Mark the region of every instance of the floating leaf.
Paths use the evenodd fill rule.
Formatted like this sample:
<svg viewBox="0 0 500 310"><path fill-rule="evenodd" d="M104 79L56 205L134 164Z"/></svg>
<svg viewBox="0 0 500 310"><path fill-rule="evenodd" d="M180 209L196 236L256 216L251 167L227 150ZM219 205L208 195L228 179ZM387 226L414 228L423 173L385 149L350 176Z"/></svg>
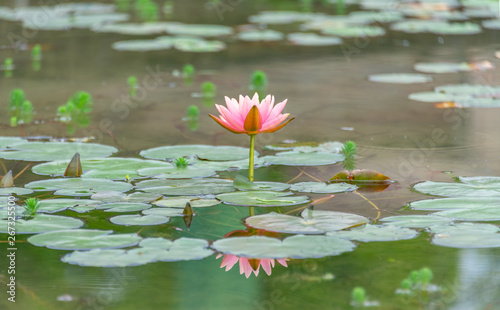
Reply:
<svg viewBox="0 0 500 310"><path fill-rule="evenodd" d="M129 195L121 192L115 191L99 191L91 196L91 199L100 201L105 202L142 202L147 203L158 200L163 195L151 193L136 192Z"/></svg>
<svg viewBox="0 0 500 310"><path fill-rule="evenodd" d="M472 71L472 69L467 62L463 62L459 63L445 62L433 62L431 63L417 63L414 65L414 69L421 72L428 73L451 73Z"/></svg>
<svg viewBox="0 0 500 310"><path fill-rule="evenodd" d="M7 148L5 147L10 147L16 144L26 142L26 140L18 137L10 137L0 136L0 149Z"/></svg>
<svg viewBox="0 0 500 310"><path fill-rule="evenodd" d="M213 195L223 193L231 192L235 190L230 180L205 178L203 179L175 180L148 180L137 183L136 186L142 191L150 193L156 193L164 195L174 195L178 196L191 195Z"/></svg>
<svg viewBox="0 0 500 310"><path fill-rule="evenodd" d="M16 187L8 187L4 188L0 188L0 195L2 195L6 196L14 194L17 195L27 195L33 193L33 190L24 188Z"/></svg>
<svg viewBox="0 0 500 310"><path fill-rule="evenodd" d="M233 29L229 26L210 24L190 24L176 23L172 23L166 27L166 31L172 35L187 36L197 37L198 36L211 36L218 37L226 35L229 35L233 33Z"/></svg>
<svg viewBox="0 0 500 310"><path fill-rule="evenodd" d="M277 191L282 191L286 190L291 187L289 184L276 182L252 182L247 178L241 175L237 175L234 180L233 184L236 189L244 191L247 190L254 190Z"/></svg>
<svg viewBox="0 0 500 310"><path fill-rule="evenodd" d="M326 236L334 236L359 241L365 242L382 241L393 241L410 239L414 238L418 235L417 231L410 229L396 226L388 225L372 225L368 224L345 231L328 232Z"/></svg>
<svg viewBox="0 0 500 310"><path fill-rule="evenodd" d="M460 198L453 198L431 199L416 201L409 203L410 207L415 210L427 210L431 211L442 210L471 210L488 207L493 208L500 208L500 201L498 198L482 197L462 197Z"/></svg>
<svg viewBox="0 0 500 310"><path fill-rule="evenodd" d="M118 151L116 148L109 146L92 143L68 142L22 142L14 144L11 149L0 151L0 158L12 160L39 161L45 161L62 160L71 158L75 153L79 153L84 158L94 158L107 157Z"/></svg>
<svg viewBox="0 0 500 310"><path fill-rule="evenodd" d="M322 182L301 182L299 183L292 184L290 190L295 191L309 193L339 193L343 192L354 191L358 186L344 183L331 184L327 185L326 183Z"/></svg>
<svg viewBox="0 0 500 310"><path fill-rule="evenodd" d="M284 34L280 32L273 30L268 29L266 30L251 30L239 33L238 36L239 39L245 41L279 41L284 39Z"/></svg>
<svg viewBox="0 0 500 310"><path fill-rule="evenodd" d="M216 171L212 169L204 169L196 166L178 167L172 165L168 167L154 168L146 168L138 170L138 174L142 176L151 176L155 178L168 179L187 179L196 178L209 177L215 175Z"/></svg>
<svg viewBox="0 0 500 310"><path fill-rule="evenodd" d="M467 233L465 232L474 233L493 233L500 232L500 227L492 224L476 223L470 223L463 222L459 223L454 223L450 225L442 225L432 226L428 229L431 233L438 234L442 234L446 235L458 233Z"/></svg>
<svg viewBox="0 0 500 310"><path fill-rule="evenodd" d="M452 210L442 211L434 213L434 215L439 216L447 217L451 218L455 220L470 221L496 221L500 220L500 208L498 205L493 207L483 207L465 210Z"/></svg>
<svg viewBox="0 0 500 310"><path fill-rule="evenodd" d="M111 230L107 231L103 230L75 229L73 230L62 230L53 232L49 232L29 237L27 241L36 246L46 247L51 249L66 250L82 250L102 248L119 248L133 246L143 239L136 234L112 234Z"/></svg>
<svg viewBox="0 0 500 310"><path fill-rule="evenodd" d="M386 74L377 74L368 76L369 81L373 82L384 83L406 84L427 83L432 81L432 77L429 75L420 74L416 73L390 73Z"/></svg>
<svg viewBox="0 0 500 310"><path fill-rule="evenodd" d="M151 215L169 217L182 217L184 216L182 208L174 208L162 207L160 208L152 208L142 211L143 216L144 215Z"/></svg>
<svg viewBox="0 0 500 310"><path fill-rule="evenodd" d="M328 256L338 255L342 253L351 251L356 247L353 243L347 240L335 237L325 236L312 236L298 235L286 238L282 241L278 239L262 236L238 237L220 239L215 241L212 246L216 250L225 254L231 254L239 257L258 258L272 258L276 259L285 258L299 259L310 258L318 258Z"/></svg>
<svg viewBox="0 0 500 310"><path fill-rule="evenodd" d="M384 28L379 27L375 26L360 26L350 25L352 26L340 27L330 27L322 28L321 31L322 34L329 35L344 37L349 38L356 38L373 37L384 36L386 32Z"/></svg>
<svg viewBox="0 0 500 310"><path fill-rule="evenodd" d="M329 153L323 152L317 152L307 153L291 151L289 152L282 152L278 153L274 156L265 156L260 159L264 160L267 163L276 165L299 166L314 166L334 164L344 160L344 156L340 154Z"/></svg>
<svg viewBox="0 0 500 310"><path fill-rule="evenodd" d="M142 203L122 202L118 202L116 203L109 203L103 204L98 207L98 209L105 209L105 212L130 212L141 211L153 207L149 204Z"/></svg>
<svg viewBox="0 0 500 310"><path fill-rule="evenodd" d="M410 94L408 98L411 100L423 102L448 102L453 101L458 98L461 98L454 95L437 92L416 92L418 93L414 93Z"/></svg>
<svg viewBox="0 0 500 310"><path fill-rule="evenodd" d="M370 192L379 192L384 190L394 182L388 177L376 171L368 169L355 169L357 170L347 171L347 170L339 172L330 179L331 182L344 182L350 184L357 185L361 191Z"/></svg>
<svg viewBox="0 0 500 310"><path fill-rule="evenodd" d="M211 207L221 203L215 199L203 199L194 197L184 196L180 196L178 197L169 197L155 202L154 204L161 207L178 208L184 208L189 201L191 206L196 208L203 207Z"/></svg>
<svg viewBox="0 0 500 310"><path fill-rule="evenodd" d="M304 210L300 217L276 213L274 212L248 217L245 221L247 225L255 228L284 233L303 234L320 234L331 231L335 231L351 227L369 223L367 218L355 214L330 211L322 211Z"/></svg>
<svg viewBox="0 0 500 310"><path fill-rule="evenodd" d="M380 221L389 222L394 225L401 227L414 228L424 228L436 225L447 225L453 221L449 218L431 215L402 215L400 216L392 216L380 219Z"/></svg>
<svg viewBox="0 0 500 310"><path fill-rule="evenodd" d="M236 192L217 195L216 198L226 204L232 205L243 206L277 207L280 206L288 206L304 204L311 200L306 196L291 196L292 192L283 192L261 191L244 191L242 192Z"/></svg>
<svg viewBox="0 0 500 310"><path fill-rule="evenodd" d="M500 228L497 226L489 224L463 223L458 223L453 225L432 227L430 229L434 234L432 241L436 245L459 248L483 248L500 247L500 235L498 232Z"/></svg>
<svg viewBox="0 0 500 310"><path fill-rule="evenodd" d="M121 215L110 218L110 221L114 224L127 226L136 225L146 226L147 225L158 225L166 223L170 221L169 217L154 215L146 215L142 216L138 214L133 215Z"/></svg>
<svg viewBox="0 0 500 310"><path fill-rule="evenodd" d="M119 51L136 51L140 52L153 51L166 50L172 48L173 44L172 42L164 40L127 40L125 41L119 41L112 44L112 48Z"/></svg>
<svg viewBox="0 0 500 310"><path fill-rule="evenodd" d="M240 147L228 146L191 145L179 145L175 146L169 146L159 147L141 151L140 155L146 158L163 160L168 159L173 159L179 157L197 156L198 158L206 160L222 161L231 160L238 160L247 159L249 156L249 149ZM254 152L256 157L259 155L258 152Z"/></svg>
<svg viewBox="0 0 500 310"><path fill-rule="evenodd" d="M414 189L423 193L432 195L454 197L500 197L500 177L468 177L470 178L460 177L461 183L454 183L440 182L426 181L415 185Z"/></svg>
<svg viewBox="0 0 500 310"><path fill-rule="evenodd" d="M76 210L74 211L85 209L89 208L94 209L102 203L94 200L84 199L65 199L57 198L53 199L40 200L40 205L37 212L44 213L51 213L63 211L69 209Z"/></svg>
<svg viewBox="0 0 500 310"><path fill-rule="evenodd" d="M304 22L309 20L313 20L317 18L322 18L327 16L321 13L300 12L290 11L262 11L255 15L249 16L248 20L252 23L265 24L287 24L299 22Z"/></svg>
<svg viewBox="0 0 500 310"><path fill-rule="evenodd" d="M107 179L79 178L68 179L53 179L36 181L26 184L26 187L38 191L55 191L54 195L73 196L89 196L97 192L105 190L121 191L125 192L132 188L131 184L123 182L112 181Z"/></svg>
<svg viewBox="0 0 500 310"><path fill-rule="evenodd" d="M53 231L69 229L75 229L80 227L84 225L83 221L74 218L63 216L53 215L37 214L34 218L26 220L24 219L17 219L15 227L16 234L34 234ZM0 219L0 233L8 233L8 226L10 227L13 225L7 225L11 222L6 219Z"/></svg>
<svg viewBox="0 0 500 310"><path fill-rule="evenodd" d="M328 46L339 45L343 43L342 39L338 37L328 36L321 36L314 33L291 33L287 35L287 39L295 45L310 46Z"/></svg>
<svg viewBox="0 0 500 310"><path fill-rule="evenodd" d="M472 23L449 23L444 21L422 20L404 20L391 25L391 29L396 31L400 31L408 33L422 33L427 32L436 34L447 35L467 35L476 34L481 32L481 28L479 25Z"/></svg>
<svg viewBox="0 0 500 310"><path fill-rule="evenodd" d="M158 261L171 261L194 260L202 259L213 254L212 250L208 249L208 242L202 239L182 238L172 241L160 238L146 238L140 242L141 247L126 251L116 249L106 250L98 249L87 251L76 251L63 256L62 261L68 263L81 266L102 267L121 267L142 265Z"/></svg>

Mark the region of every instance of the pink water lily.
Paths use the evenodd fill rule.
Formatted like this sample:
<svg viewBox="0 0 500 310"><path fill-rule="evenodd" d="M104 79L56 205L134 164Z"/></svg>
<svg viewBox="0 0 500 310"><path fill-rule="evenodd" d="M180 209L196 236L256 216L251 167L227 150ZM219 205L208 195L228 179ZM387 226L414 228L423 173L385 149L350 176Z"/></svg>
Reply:
<svg viewBox="0 0 500 310"><path fill-rule="evenodd" d="M240 274L244 274L248 278L253 272L257 277L261 266L267 275L271 275L272 268L275 266L275 259L255 259L251 258L239 257L235 255L227 254L218 254L217 259L223 256L223 259L221 263L221 268L225 268L226 271L230 270L235 264L239 262L240 266ZM276 259L281 265L287 267L287 263L286 262L290 259Z"/></svg>
<svg viewBox="0 0 500 310"><path fill-rule="evenodd" d="M274 104L275 101L274 96L268 95L260 103L258 94L256 92L253 98L246 96L239 95L239 103L236 99L225 97L227 108L221 105L215 104L220 114L218 118L210 114L210 116L220 125L226 129L234 133L241 134L245 133L249 135L253 135L261 133L272 133L282 128L295 118L292 117L285 122L290 113L281 114L287 102L287 99L275 105Z"/></svg>

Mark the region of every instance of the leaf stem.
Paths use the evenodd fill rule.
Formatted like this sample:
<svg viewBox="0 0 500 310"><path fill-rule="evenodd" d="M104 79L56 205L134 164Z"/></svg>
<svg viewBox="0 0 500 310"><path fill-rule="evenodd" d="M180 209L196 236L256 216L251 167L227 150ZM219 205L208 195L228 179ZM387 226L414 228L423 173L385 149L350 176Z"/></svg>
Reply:
<svg viewBox="0 0 500 310"><path fill-rule="evenodd" d="M250 144L249 163L249 179L252 183L254 180L254 158L255 140L255 134L251 135L250 136Z"/></svg>

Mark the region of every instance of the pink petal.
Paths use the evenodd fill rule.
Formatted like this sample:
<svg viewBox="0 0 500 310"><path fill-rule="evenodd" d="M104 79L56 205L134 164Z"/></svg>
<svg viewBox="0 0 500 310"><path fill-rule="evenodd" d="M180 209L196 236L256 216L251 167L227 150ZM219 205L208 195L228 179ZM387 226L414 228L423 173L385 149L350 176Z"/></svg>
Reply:
<svg viewBox="0 0 500 310"><path fill-rule="evenodd" d="M238 128L238 130L243 130L243 127L244 119L243 122L240 120L238 115L234 115L225 107L224 106L216 105L216 107L221 115L220 114L221 118L224 117L224 119L234 127Z"/></svg>
<svg viewBox="0 0 500 310"><path fill-rule="evenodd" d="M290 259L277 259L278 263L279 263L283 266L288 267L287 265L287 261Z"/></svg>
<svg viewBox="0 0 500 310"><path fill-rule="evenodd" d="M239 258L235 255L231 255L227 254L226 256L225 254L221 264L221 268L226 267L225 270L226 271L230 270L238 261Z"/></svg>
<svg viewBox="0 0 500 310"><path fill-rule="evenodd" d="M239 107L238 103L235 99L231 99L226 96L225 98L226 104L227 107L230 112L234 115L239 115Z"/></svg>
<svg viewBox="0 0 500 310"><path fill-rule="evenodd" d="M285 120L289 115L288 113L286 114L284 114L277 117L267 123L262 125L261 131L265 131L275 127L277 126Z"/></svg>
<svg viewBox="0 0 500 310"><path fill-rule="evenodd" d="M244 129L242 129L238 127L236 127L230 123L222 116L220 116L220 119L225 125L227 127L234 131L239 132L244 132Z"/></svg>
<svg viewBox="0 0 500 310"><path fill-rule="evenodd" d="M259 111L260 111L263 124L265 123L268 118L269 115L272 110L273 104L271 103L271 95L268 95L262 102L259 107ZM272 100L273 103L275 101L273 100Z"/></svg>
<svg viewBox="0 0 500 310"><path fill-rule="evenodd" d="M274 261L273 259L261 259L260 267L261 266L263 267L261 268L265 271L268 276L271 275L272 268L271 265L271 261L275 262Z"/></svg>
<svg viewBox="0 0 500 310"><path fill-rule="evenodd" d="M272 119L278 116L282 111L286 105L287 101L287 99L285 99L285 100L277 104L273 109L270 114L268 119Z"/></svg>
<svg viewBox="0 0 500 310"><path fill-rule="evenodd" d="M248 258L240 258L240 274L245 274L246 278L248 278L251 274L253 270L248 260Z"/></svg>

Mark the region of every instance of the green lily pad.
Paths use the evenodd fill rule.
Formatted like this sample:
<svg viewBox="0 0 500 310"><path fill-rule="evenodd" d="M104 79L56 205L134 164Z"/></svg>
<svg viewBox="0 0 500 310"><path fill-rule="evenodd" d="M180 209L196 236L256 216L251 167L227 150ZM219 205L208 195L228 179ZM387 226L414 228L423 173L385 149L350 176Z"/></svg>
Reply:
<svg viewBox="0 0 500 310"><path fill-rule="evenodd" d="M457 96L449 94L437 92L416 92L418 93L414 93L410 94L408 98L411 100L423 102L450 102L454 101L457 97Z"/></svg>
<svg viewBox="0 0 500 310"><path fill-rule="evenodd" d="M75 229L73 230L64 230L40 234L29 237L27 241L36 246L46 247L51 249L66 250L82 250L102 248L119 248L133 246L143 239L136 234L112 234L111 230L107 231L103 230Z"/></svg>
<svg viewBox="0 0 500 310"><path fill-rule="evenodd" d="M111 158L98 158L82 159L81 161L83 173L81 177L94 178L119 179L124 180L127 175L131 178L138 178L137 170L147 168L158 168L165 167L166 163L158 161L132 158L123 158L113 157ZM56 161L40 164L33 167L32 172L43 175L61 176L63 175L70 160L64 160L60 161Z"/></svg>
<svg viewBox="0 0 500 310"><path fill-rule="evenodd" d="M326 211L304 210L300 217L276 213L274 212L248 217L245 221L247 225L255 228L284 233L303 234L320 234L331 231L335 231L363 224L370 223L367 218L355 214L330 211Z"/></svg>
<svg viewBox="0 0 500 310"><path fill-rule="evenodd" d="M178 50L186 52L217 52L225 49L227 45L223 42L215 40L206 40L201 38L193 37L174 37L164 36L156 38L156 41L169 42Z"/></svg>
<svg viewBox="0 0 500 310"><path fill-rule="evenodd" d="M338 154L322 152L302 153L304 152L289 151L291 152L282 152L278 153L274 156L265 156L261 158L268 164L280 165L295 166L314 166L334 164L340 162L344 160L344 156L342 154Z"/></svg>
<svg viewBox="0 0 500 310"><path fill-rule="evenodd" d="M459 63L445 62L434 62L430 63L416 63L413 68L417 71L425 73L451 73L472 71L472 69L467 62L463 62Z"/></svg>
<svg viewBox="0 0 500 310"><path fill-rule="evenodd" d="M238 36L239 39L245 41L279 41L284 39L284 33L273 30L268 29L266 30L251 30L239 33Z"/></svg>
<svg viewBox="0 0 500 310"><path fill-rule="evenodd" d="M16 144L26 142L26 140L18 137L10 137L0 136L0 149L12 146Z"/></svg>
<svg viewBox="0 0 500 310"><path fill-rule="evenodd" d="M283 192L261 191L244 191L240 192L228 193L218 195L215 197L224 203L229 205L246 206L273 207L299 205L307 203L311 200L306 196L291 196L292 192Z"/></svg>
<svg viewBox="0 0 500 310"><path fill-rule="evenodd" d="M444 93L452 95L471 96L475 97L484 95L486 96L500 92L500 87L494 87L489 85L481 84L452 84L448 85L444 85L436 87L435 90L437 92Z"/></svg>
<svg viewBox="0 0 500 310"><path fill-rule="evenodd" d="M131 183L119 182L106 179L82 178L67 178L65 179L51 179L31 182L25 185L28 188L38 191L55 191L54 195L71 196L90 196L100 191L107 190L120 191L124 192L130 190L132 187Z"/></svg>
<svg viewBox="0 0 500 310"><path fill-rule="evenodd" d="M169 217L154 215L146 215L142 216L138 214L132 215L121 215L110 218L110 221L114 224L127 226L136 225L146 226L147 225L158 225L166 223L170 221Z"/></svg>
<svg viewBox="0 0 500 310"><path fill-rule="evenodd" d="M129 195L121 192L115 191L99 191L91 196L91 199L96 200L103 202L138 202L147 203L158 200L163 195L151 193L136 192Z"/></svg>
<svg viewBox="0 0 500 310"><path fill-rule="evenodd" d="M218 37L232 34L233 30L231 27L222 25L210 24L190 24L176 23L172 23L166 27L166 31L172 35L187 36L198 37L196 36L207 37Z"/></svg>
<svg viewBox="0 0 500 310"><path fill-rule="evenodd" d="M168 217L182 217L184 216L183 211L185 209L178 208L174 208L162 207L160 208L152 208L142 211L142 214L145 215L161 216Z"/></svg>
<svg viewBox="0 0 500 310"><path fill-rule="evenodd" d="M363 242L384 241L393 241L410 239L414 238L419 234L417 231L407 228L400 227L391 225L372 225L369 224L354 228L350 230L344 231L328 232L326 236L334 236Z"/></svg>
<svg viewBox="0 0 500 310"><path fill-rule="evenodd" d="M437 245L458 248L483 248L500 247L500 240L499 227L491 224L463 223L456 223L455 225L431 227L430 231L434 234L432 241L432 243Z"/></svg>
<svg viewBox="0 0 500 310"><path fill-rule="evenodd" d="M215 199L205 199L197 198L186 196L180 196L178 197L168 197L153 203L157 206L171 208L180 208L184 209L186 207L186 203L189 202L191 206L196 208L203 207L211 207L221 203Z"/></svg>
<svg viewBox="0 0 500 310"><path fill-rule="evenodd" d="M148 180L137 183L136 186L142 191L150 193L155 193L165 195L183 196L198 195L212 195L230 192L235 190L230 180L205 178L201 179L175 180L166 180L162 179L154 180Z"/></svg>
<svg viewBox="0 0 500 310"><path fill-rule="evenodd" d="M169 146L159 147L141 151L140 155L145 158L165 160L166 159L172 159L183 156L185 157L192 156L196 156L201 159L207 160L218 161L240 160L249 158L249 149L240 147L228 146L193 145L179 145L175 146ZM254 152L256 157L259 155L258 152Z"/></svg>
<svg viewBox="0 0 500 310"><path fill-rule="evenodd" d="M424 228L436 225L447 225L453 221L449 218L431 215L402 215L400 216L392 216L380 219L380 221L387 222L394 225L401 227L414 228Z"/></svg>
<svg viewBox="0 0 500 310"><path fill-rule="evenodd" d="M325 35L329 35L350 38L356 38L373 37L384 36L386 33L385 29L377 26L362 26L350 25L352 26L340 27L329 27L321 29L321 33Z"/></svg>
<svg viewBox="0 0 500 310"><path fill-rule="evenodd" d="M462 183L456 183L438 182L428 181L416 184L414 189L422 193L439 196L456 197L500 197L500 177L461 177L459 178Z"/></svg>
<svg viewBox="0 0 500 310"><path fill-rule="evenodd" d="M489 20L486 20L482 21L482 26L485 28L489 29L500 30L500 19L493 19Z"/></svg>
<svg viewBox="0 0 500 310"><path fill-rule="evenodd" d="M467 22L465 23L450 23L443 21L421 20L405 20L392 24L391 29L396 31L400 31L408 33L425 33L425 32L443 35L467 35L476 34L481 32L481 27L476 24Z"/></svg>
<svg viewBox="0 0 500 310"><path fill-rule="evenodd" d="M465 108L495 108L500 107L500 99L490 98L459 98L461 99L456 99L454 103L456 107Z"/></svg>
<svg viewBox="0 0 500 310"><path fill-rule="evenodd" d="M178 24L175 22L148 22L146 23L117 23L111 24L93 25L92 30L96 32L112 33L116 33L128 35L146 35L166 33L165 32L168 26Z"/></svg>
<svg viewBox="0 0 500 310"><path fill-rule="evenodd" d="M498 198L482 197L461 197L459 198L452 198L430 199L423 200L412 202L409 204L412 209L417 210L441 211L442 210L471 210L488 207L493 208L500 208L500 201Z"/></svg>
<svg viewBox="0 0 500 310"><path fill-rule="evenodd" d="M287 35L287 39L295 45L310 46L328 46L339 45L343 43L343 41L341 38L332 36L321 36L314 33L291 33Z"/></svg>
<svg viewBox="0 0 500 310"><path fill-rule="evenodd" d="M237 175L234 180L233 184L236 189L244 191L247 190L254 190L277 191L283 191L289 189L290 185L285 183L275 182L252 182L247 178L241 175Z"/></svg>
<svg viewBox="0 0 500 310"><path fill-rule="evenodd" d="M171 42L158 40L127 40L125 41L119 41L112 44L112 48L119 51L137 51L142 52L151 51L166 50L172 48L173 44Z"/></svg>
<svg viewBox="0 0 500 310"><path fill-rule="evenodd" d="M202 239L182 238L172 241L160 238L146 238L140 242L141 247L132 249L127 251L116 249L102 250L104 249L96 249L88 251L76 251L63 256L62 261L68 263L81 266L102 267L121 267L143 265L149 263L160 261L166 261L199 260L204 258L213 254L212 250L208 249L208 242Z"/></svg>
<svg viewBox="0 0 500 310"><path fill-rule="evenodd" d="M25 220L26 219L20 219L16 220L15 229L16 234L35 234L45 232L55 231L60 230L75 229L80 227L84 225L83 221L70 217L56 215L52 215L38 214L34 218ZM8 225L9 221L5 219L0 219L0 233L8 233L8 226L13 227L12 225Z"/></svg>
<svg viewBox="0 0 500 310"><path fill-rule="evenodd" d="M124 13L108 13L106 14L92 14L65 16L57 16L46 19L43 23L39 22L34 22L29 19L25 19L23 23L23 27L30 29L50 31L65 31L74 28L82 29L87 28L97 27L102 24L107 23L123 22L129 20L129 15Z"/></svg>
<svg viewBox="0 0 500 310"><path fill-rule="evenodd" d="M428 229L431 233L438 234L444 234L446 235L458 233L467 233L465 232L474 233L493 233L500 232L500 227L492 224L476 223L472 223L463 222L459 223L454 223L450 225L442 225L432 226Z"/></svg>
<svg viewBox="0 0 500 310"><path fill-rule="evenodd" d="M353 243L347 240L335 237L325 236L312 236L298 235L286 238L282 241L278 239L262 236L238 237L220 239L215 241L211 246L216 250L225 254L232 254L240 257L257 258L272 258L276 259L285 258L299 259L312 258L318 258L328 256L338 255L342 253L351 251L356 247Z"/></svg>
<svg viewBox="0 0 500 310"><path fill-rule="evenodd" d="M227 170L234 171L242 169L248 169L249 165L248 159L237 160L225 161L215 161L197 160L190 159L190 163L193 163L193 165L189 167L194 167L200 169L209 169L217 171L223 171ZM257 168L261 167L265 165L265 163L262 159L262 157L254 158L254 167Z"/></svg>
<svg viewBox="0 0 500 310"><path fill-rule="evenodd" d="M432 77L429 75L420 74L416 73L389 73L387 74L377 74L369 76L369 81L381 83L409 84L423 83L427 83L432 81Z"/></svg>
<svg viewBox="0 0 500 310"><path fill-rule="evenodd" d="M205 169L193 166L183 167L179 168L172 164L168 167L154 168L146 168L138 170L138 174L142 176L151 176L155 178L168 179L185 179L198 178L209 177L215 175L216 171L212 169Z"/></svg>
<svg viewBox="0 0 500 310"><path fill-rule="evenodd" d="M0 151L0 158L12 160L39 161L69 160L73 157L75 153L79 153L82 158L96 158L107 157L118 151L116 148L109 146L92 143L68 142L24 142L13 145L11 149Z"/></svg>
<svg viewBox="0 0 500 310"><path fill-rule="evenodd" d="M140 211L148 209L152 207L150 204L143 203L121 202L117 202L115 203L109 203L103 204L98 207L98 209L106 209L103 211L108 212L131 212Z"/></svg>
<svg viewBox="0 0 500 310"><path fill-rule="evenodd" d="M77 210L80 208L88 207L89 208L94 209L102 203L94 200L84 199L62 199L59 198L55 199L48 199L40 201L40 205L37 212L44 213L53 213L63 211L68 209Z"/></svg>
<svg viewBox="0 0 500 310"><path fill-rule="evenodd" d="M24 188L16 187L7 187L5 188L0 188L0 196L8 196L13 194L18 195L27 195L33 193L33 190Z"/></svg>
<svg viewBox="0 0 500 310"><path fill-rule="evenodd" d="M345 183L341 183L327 184L323 182L302 182L298 183L292 184L290 190L307 193L339 193L343 192L354 191L358 186Z"/></svg>
<svg viewBox="0 0 500 310"><path fill-rule="evenodd" d="M500 207L496 206L494 207L483 207L466 210L452 210L442 211L434 213L435 215L440 216L447 217L451 218L455 220L470 221L496 221L500 220Z"/></svg>
<svg viewBox="0 0 500 310"><path fill-rule="evenodd" d="M274 145L268 145L264 146L264 149L272 150L277 151L291 151L303 153L312 153L316 152L325 153L339 153L343 146L343 143L335 141L331 142L327 142L319 144L315 142L297 143L285 143Z"/></svg>
<svg viewBox="0 0 500 310"><path fill-rule="evenodd" d="M248 20L250 23L263 24L289 24L299 22L303 22L326 16L326 15L319 13L302 12L288 11L262 11L255 15L249 16Z"/></svg>

